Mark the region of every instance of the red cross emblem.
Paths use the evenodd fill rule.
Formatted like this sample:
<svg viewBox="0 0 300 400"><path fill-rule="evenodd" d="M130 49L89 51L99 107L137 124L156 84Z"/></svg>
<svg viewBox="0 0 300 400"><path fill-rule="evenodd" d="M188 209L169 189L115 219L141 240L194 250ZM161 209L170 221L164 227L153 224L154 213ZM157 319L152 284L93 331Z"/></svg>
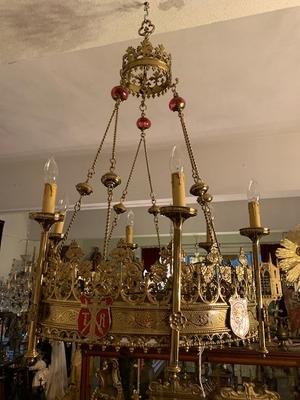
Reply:
<svg viewBox="0 0 300 400"><path fill-rule="evenodd" d="M96 301L92 301L93 299L83 294L80 299L81 303L81 309L79 313L78 320L78 330L81 335L85 337L94 338L96 337L101 338L105 337L108 333L111 327L111 313L110 306L112 303L112 298L108 297L102 298L100 302Z"/></svg>

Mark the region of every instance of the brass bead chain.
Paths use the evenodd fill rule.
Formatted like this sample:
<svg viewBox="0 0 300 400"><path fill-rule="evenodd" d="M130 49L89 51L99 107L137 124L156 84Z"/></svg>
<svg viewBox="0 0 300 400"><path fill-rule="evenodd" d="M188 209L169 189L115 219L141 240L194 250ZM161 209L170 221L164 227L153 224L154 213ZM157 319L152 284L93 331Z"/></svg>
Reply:
<svg viewBox="0 0 300 400"><path fill-rule="evenodd" d="M199 175L197 164L196 164L191 144L190 140L185 123L184 119L184 115L181 109L179 108L178 113L182 128L185 142L191 164L192 170L192 176L195 183L203 182ZM202 201L198 198L197 200L201 207L203 212L208 230L212 240L217 246L220 256L221 254L220 247L218 242L212 217L210 207L208 203ZM174 84L173 90L173 94L178 95L176 91L176 87Z"/></svg>
<svg viewBox="0 0 300 400"><path fill-rule="evenodd" d="M107 190L107 195L108 193L107 200L107 213L105 229L105 233L103 249L103 253L104 259L107 259L108 243L109 245L108 239L111 216L111 212L112 208L111 205L113 197L113 189L112 187L108 187Z"/></svg>
<svg viewBox="0 0 300 400"><path fill-rule="evenodd" d="M184 115L181 109L179 109L178 112L182 128L186 146L191 164L192 170L192 176L194 180L195 184L202 181L199 175L198 168L194 158L193 152L189 137L185 123L184 119Z"/></svg>
<svg viewBox="0 0 300 400"><path fill-rule="evenodd" d="M221 252L215 229L212 215L210 206L207 202L201 201L198 197L197 201L201 207L202 209L208 230L212 243L217 245L217 248L220 256L221 256Z"/></svg>
<svg viewBox="0 0 300 400"><path fill-rule="evenodd" d="M145 133L142 137L144 149L144 152L146 164L148 178L150 189L150 195L151 201L153 205L156 205L156 199L154 193L151 176L147 149L146 142ZM161 248L160 235L159 226L159 222L158 215L154 215L154 222L157 238L158 243L160 250Z"/></svg>
<svg viewBox="0 0 300 400"><path fill-rule="evenodd" d="M116 113L118 113L119 110L120 100L115 101L115 105L106 128L100 144L92 164L88 171L87 176L86 183L88 183L91 178L95 175L95 170L96 164L98 160L100 154L102 150L103 145L110 127L113 119Z"/></svg>
<svg viewBox="0 0 300 400"><path fill-rule="evenodd" d="M110 117L106 128L95 156L91 166L88 170L87 174L86 183L88 183L92 179L95 174L95 169L99 156L101 152L110 127L112 122L115 115L118 115L119 106L120 104L120 99L115 102L114 108ZM71 229L77 217L78 213L81 210L82 196L81 194L79 198L76 202L73 209L73 213L69 224L62 240L59 247L59 252L60 254L63 246L66 242L68 238Z"/></svg>
<svg viewBox="0 0 300 400"><path fill-rule="evenodd" d="M128 188L133 174L140 149L142 141L142 135L141 135L134 158L132 164L130 172L124 189L122 193L122 195L120 199L120 203L123 203L126 199L127 194L128 192ZM119 215L117 214L116 214L113 221L108 238L108 243L110 242L112 235L112 234L114 230L117 225L119 219Z"/></svg>
<svg viewBox="0 0 300 400"><path fill-rule="evenodd" d="M68 226L61 242L58 248L58 253L61 254L62 249L64 245L67 240L71 229L77 216L77 215L81 208L82 196L80 196L76 203L75 203L72 216Z"/></svg>
<svg viewBox="0 0 300 400"><path fill-rule="evenodd" d="M112 208L113 192L114 186L108 186L107 191L108 196L107 197L107 214L106 219L105 232L103 250L103 255L105 259L107 259L107 255L109 243L110 242L111 234L110 232L113 226L113 223L111 227L111 216ZM112 152L110 162L110 172L114 172L115 170L116 164L116 160L115 156L116 150L117 130L118 124L119 107L116 108L115 118L113 138ZM116 219L116 223L117 225L117 221Z"/></svg>

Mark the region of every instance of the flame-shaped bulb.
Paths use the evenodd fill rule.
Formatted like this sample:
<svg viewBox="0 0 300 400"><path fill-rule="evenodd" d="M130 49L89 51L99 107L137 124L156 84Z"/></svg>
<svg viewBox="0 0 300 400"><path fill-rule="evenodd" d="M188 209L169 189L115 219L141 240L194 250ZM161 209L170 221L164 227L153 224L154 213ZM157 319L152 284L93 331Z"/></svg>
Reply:
<svg viewBox="0 0 300 400"><path fill-rule="evenodd" d="M260 198L259 190L259 186L256 180L251 179L248 186L247 195L248 202L255 201L259 202Z"/></svg>
<svg viewBox="0 0 300 400"><path fill-rule="evenodd" d="M129 225L133 226L134 224L134 218L135 216L133 211L131 210L130 210L127 215L127 225Z"/></svg>
<svg viewBox="0 0 300 400"><path fill-rule="evenodd" d="M183 166L180 152L176 146L174 146L171 152L170 160L169 165L171 174L172 173L183 173Z"/></svg>
<svg viewBox="0 0 300 400"><path fill-rule="evenodd" d="M62 234L63 233L64 225L66 218L66 212L68 211L69 205L68 197L65 193L64 196L58 200L56 210L57 208L57 212L58 212L63 216L63 220L55 223L53 229L53 233L60 234Z"/></svg>
<svg viewBox="0 0 300 400"><path fill-rule="evenodd" d="M52 184L52 183L56 183L57 181L59 171L58 170L58 166L53 156L51 156L46 162L44 166L44 182Z"/></svg>
<svg viewBox="0 0 300 400"><path fill-rule="evenodd" d="M46 161L44 168L44 183L45 181L42 207L42 211L45 213L54 213L55 209L56 202L57 184L56 185L58 174L58 167L56 162L53 156Z"/></svg>

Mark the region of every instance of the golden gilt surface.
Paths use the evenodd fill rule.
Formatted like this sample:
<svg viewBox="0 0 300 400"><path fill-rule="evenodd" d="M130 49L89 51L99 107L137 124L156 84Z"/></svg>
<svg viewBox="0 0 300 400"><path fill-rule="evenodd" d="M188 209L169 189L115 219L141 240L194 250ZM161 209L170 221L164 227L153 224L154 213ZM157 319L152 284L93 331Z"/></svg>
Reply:
<svg viewBox="0 0 300 400"><path fill-rule="evenodd" d="M261 390L257 391L253 383L244 383L243 386L244 386L243 390L236 390L231 387L222 388L218 394L213 397L214 400L280 400L280 397L278 393L270 391L266 389Z"/></svg>
<svg viewBox="0 0 300 400"><path fill-rule="evenodd" d="M81 337L77 327L79 313L81 309L80 297L84 293L91 301L90 313L100 311L103 298L110 296L112 301L111 308L111 329L107 336L98 341L99 345L120 347L125 346L146 348L153 337L162 347L169 346L171 330L170 318L172 314L171 304L173 287L172 276L168 271L171 260L169 248L162 251L161 259L153 264L149 272L145 273L143 264L135 258L134 251L121 241L112 251L108 260L99 257L96 262L83 259L84 255L77 242L72 242L63 259L51 247L48 259L48 265L44 278L43 314L41 319L42 333L45 337L66 340L71 338L83 343L94 342L95 338ZM220 265L213 248L208 256L209 262L192 264L182 263L181 292L181 310L184 323L179 326L182 347L189 348L197 346L203 340L210 347L239 339L232 334L229 324L230 305L229 300L233 288L238 293L242 290L247 296L250 321L250 330L246 340L256 336L257 323L255 319L255 303L253 299L252 271L242 252L236 280L232 280L234 270L230 273L229 268Z"/></svg>

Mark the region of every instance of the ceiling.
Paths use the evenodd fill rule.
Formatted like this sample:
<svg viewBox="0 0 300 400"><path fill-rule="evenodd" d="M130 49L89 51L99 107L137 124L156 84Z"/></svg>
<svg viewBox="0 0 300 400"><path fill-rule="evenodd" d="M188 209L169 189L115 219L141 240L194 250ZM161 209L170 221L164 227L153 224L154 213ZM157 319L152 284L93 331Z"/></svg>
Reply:
<svg viewBox="0 0 300 400"><path fill-rule="evenodd" d="M101 20L107 34L104 44L133 35L128 26L131 17L136 20L130 24L136 30L142 10L137 10L137 1L121 2L104 1L100 8L100 1L63 2L69 14L60 9L57 2L21 2L20 12L29 29L40 18L39 28L34 33L18 31L24 26L20 21L14 31L12 24L16 21L19 2L10 0L3 2L2 7L6 6L7 40L0 42L3 53L9 48L17 58L28 58L26 60L0 65L0 134L1 140L0 157L31 156L40 156L51 153L69 153L93 149L98 143L112 108L110 90L118 81L122 54L131 41L64 53L65 49L88 47L98 43L84 42L84 34L81 42L59 47L57 40L52 40L47 29L41 29L51 20L53 24L72 23L82 24L76 15L86 13L87 21L93 13ZM187 101L186 113L191 134L194 141L222 141L232 138L245 139L249 136L274 135L299 132L300 82L299 78L300 54L298 50L300 39L300 6L212 24L199 26L157 35L153 39L154 43L163 42L173 55L173 73L180 78L180 91ZM160 31L170 29L170 16L163 21L163 16L175 15L173 29L197 24L192 15L202 15L198 23L208 23L215 19L229 19L229 8L233 16L262 10L255 9L254 4L292 5L293 1L241 2L240 8L232 6L238 1L203 1L203 11L199 1L159 1L152 16ZM172 142L180 140L178 121L167 111L168 95L156 101L150 101L148 113L154 125L149 140L150 145L170 146ZM121 129L119 144L121 148L127 149L136 144L137 134L134 124L138 114L136 99L130 99L122 108L120 114ZM56 39L61 38L62 44L68 40L67 31L58 31ZM113 12L125 18L113 18L119 23L112 29L112 16ZM115 36L119 28L125 30L124 36ZM28 19L23 9L24 5L29 6ZM17 40L24 32L24 41ZM0 27L5 30L5 24Z"/></svg>
<svg viewBox="0 0 300 400"><path fill-rule="evenodd" d="M0 63L10 63L22 60L27 60L49 55L101 46L135 38L137 34L137 23L141 20L143 0L24 0L0 0L0 35L1 39L0 56ZM300 5L300 0L157 0L151 0L151 17L157 28L157 32L168 32L262 13Z"/></svg>
<svg viewBox="0 0 300 400"><path fill-rule="evenodd" d="M286 192L298 190L297 150L300 146L300 81L299 77L300 63L300 1L262 0L153 0L151 17L156 26L153 43L163 43L173 55L173 75L180 78L179 92L187 101L185 114L192 141L199 152L201 168L214 184L214 193L227 195L244 193L245 181L254 169L255 177L260 174L268 193L278 193L279 187ZM6 190L10 195L0 197L0 210L20 209L25 190L29 191L23 171L34 170L36 163L26 169L20 160L42 159L53 152L59 158L75 156L68 165L86 165L85 158L78 162L78 155L90 153L99 144L113 105L110 95L111 87L118 83L122 55L128 45L138 44L136 32L143 14L141 1L83 0L48 1L34 0L0 0L0 143L0 180L7 183ZM175 143L179 143L182 136L177 118L168 109L169 94L155 101L149 101L147 115L152 121L152 128L147 135L149 147L154 151L168 149ZM118 146L122 151L124 165L129 164L124 154L136 146L138 134L135 124L138 114L137 99L131 98L121 106ZM30 192L32 199L26 198L26 207L36 207L37 195L32 188ZM213 181L216 168L232 178L227 182L221 174ZM268 153L266 169L262 170L265 153ZM106 151L112 140L110 136L105 146ZM249 171L241 173L246 164ZM134 200L146 198L144 194ZM73 185L68 176L67 183Z"/></svg>

